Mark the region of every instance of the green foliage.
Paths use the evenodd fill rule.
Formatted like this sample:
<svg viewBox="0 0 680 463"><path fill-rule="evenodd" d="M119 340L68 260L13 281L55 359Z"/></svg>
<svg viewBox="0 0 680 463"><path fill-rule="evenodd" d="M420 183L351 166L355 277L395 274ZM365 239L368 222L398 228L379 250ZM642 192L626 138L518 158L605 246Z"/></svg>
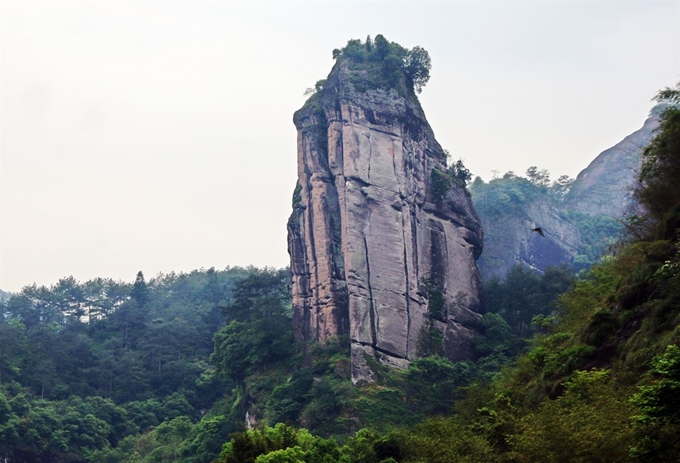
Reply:
<svg viewBox="0 0 680 463"><path fill-rule="evenodd" d="M294 207L300 203L302 199L301 195L302 187L298 182L295 187L292 199L292 206Z"/></svg>
<svg viewBox="0 0 680 463"><path fill-rule="evenodd" d="M288 356L292 351L292 334L291 330L286 337L280 337L275 325L266 319L259 323L250 323L233 320L227 326L216 333L214 338L215 342L215 350L211 357L211 361L217 368L218 376L226 380L232 380L238 382L243 382L246 376L268 366Z"/></svg>
<svg viewBox="0 0 680 463"><path fill-rule="evenodd" d="M137 275L131 291L131 297L140 307L145 305L149 300L149 290L147 285L142 271L138 271Z"/></svg>
<svg viewBox="0 0 680 463"><path fill-rule="evenodd" d="M518 455L518 461L565 462L623 462L630 461L628 449L632 436L630 417L633 411L625 399L625 394L618 390L609 377L609 370L594 370L592 371L579 371L566 383L564 393L555 400L547 401L523 418L515 435L511 437L512 453Z"/></svg>
<svg viewBox="0 0 680 463"><path fill-rule="evenodd" d="M217 461L227 463L250 463L266 461L286 461L285 459L267 459L260 459L261 456L280 450L284 450L296 447L301 450L297 445L300 439L307 440L311 437L306 430L296 430L284 424L280 423L273 427L265 427L261 430L251 430L233 434L231 441L225 445ZM278 453L279 458L284 456Z"/></svg>
<svg viewBox="0 0 680 463"><path fill-rule="evenodd" d="M283 424L279 424L274 427L267 427L257 430L244 431L233 435L231 442L225 444L222 454L216 462L293 463L394 463L402 460L405 456L403 452L402 436L398 434L389 434L384 437L369 429L362 429L348 439L345 445L340 445L332 438L326 439L312 435L305 429L294 429Z"/></svg>
<svg viewBox="0 0 680 463"><path fill-rule="evenodd" d="M445 317L446 313L446 305L442 289L432 288L428 291L428 313L430 317L438 320L443 321Z"/></svg>
<svg viewBox="0 0 680 463"><path fill-rule="evenodd" d="M414 409L426 415L444 414L451 411L456 400L459 396L458 388L468 384L475 374L472 366L464 362L453 363L445 358L435 355L414 361L406 373L409 396ZM433 398L438 399L433 402Z"/></svg>
<svg viewBox="0 0 680 463"><path fill-rule="evenodd" d="M411 82L416 93L421 93L422 89L427 83L430 77L431 64L431 60L428 52L424 48L417 46L408 51L403 61L406 74Z"/></svg>
<svg viewBox="0 0 680 463"><path fill-rule="evenodd" d="M486 380L490 379L501 370L502 367L506 365L524 350L525 342L513 332L511 327L499 314L490 312L483 315L480 324L480 334L473 340L476 357L475 365L479 371L482 379Z"/></svg>
<svg viewBox="0 0 680 463"><path fill-rule="evenodd" d="M124 461L124 449L153 447L157 432L165 422L181 419L190 423L200 417L199 408L208 409L223 391L208 360L213 347L212 336L224 321L221 310L231 299L235 281L256 270L236 268L223 271L201 270L186 274L161 275L147 282L140 271L134 285L102 279L81 283L69 276L51 287L29 286L0 305L0 390L11 412L0 399L0 406L7 414L7 425L0 428L1 450L16 461ZM265 313L277 312L264 294L259 294ZM290 313L290 307L284 299L278 312ZM216 444L218 452L226 433L222 433Z"/></svg>
<svg viewBox="0 0 680 463"><path fill-rule="evenodd" d="M274 423L283 422L293 422L297 420L303 407L307 394L313 386L314 380L311 370L301 370L294 373L286 382L275 387L267 401L268 418L270 422Z"/></svg>
<svg viewBox="0 0 680 463"><path fill-rule="evenodd" d="M446 173L439 170L435 168L431 170L430 177L432 189L432 197L435 202L440 202L442 201L453 184L453 179Z"/></svg>
<svg viewBox="0 0 680 463"><path fill-rule="evenodd" d="M429 357L435 355L443 355L443 333L432 320L428 320L421 328L418 338L417 352L420 357Z"/></svg>
<svg viewBox="0 0 680 463"><path fill-rule="evenodd" d="M214 335L215 348L210 360L216 366L218 378L242 383L247 375L266 368L290 356L292 352L292 341L290 298L287 288L288 270L253 270L249 275L237 282L234 289L232 301L224 307L223 311L231 321Z"/></svg>
<svg viewBox="0 0 680 463"><path fill-rule="evenodd" d="M351 70L350 81L358 92L364 92L369 89L394 89L400 94L406 96L415 92L419 94L430 79L431 60L428 52L421 47L417 46L409 50L394 42L389 42L381 35L377 35L372 42L368 36L366 43L356 39L349 40L342 50L333 50L333 58L337 60L347 62Z"/></svg>
<svg viewBox="0 0 680 463"><path fill-rule="evenodd" d="M470 190L476 209L491 220L496 220L508 214L521 212L523 207L528 203L538 197L541 193L541 189L525 178L515 176L512 172L508 172L501 178L494 179L487 183L475 181L471 186Z"/></svg>
<svg viewBox="0 0 680 463"><path fill-rule="evenodd" d="M581 250L585 259L580 265L580 267L574 266L576 270L580 270L591 265L595 262L610 248L615 245L621 235L623 230L623 226L620 221L612 217L604 215L592 215L576 212L568 214L570 218L575 221L581 236L583 244Z"/></svg>
<svg viewBox="0 0 680 463"><path fill-rule="evenodd" d="M669 102L674 104L668 106L661 114L661 121L658 133L643 153L643 161L639 176L639 184L635 191L636 197L645 210L643 216L655 226L663 221L665 215L678 208L680 201L680 189L676 188L680 180L680 109L677 105L680 93L680 83L673 89L667 88L659 92L656 99L660 102Z"/></svg>
<svg viewBox="0 0 680 463"><path fill-rule="evenodd" d="M412 433L402 435L404 451L406 458L401 461L429 463L450 462L470 463L485 462L492 463L500 460L496 459L495 451L484 437L477 434L467 426L461 424L453 420L440 417L429 420L415 428Z"/></svg>
<svg viewBox="0 0 680 463"><path fill-rule="evenodd" d="M470 171L464 166L463 162L459 159L456 163L452 164L445 172L435 168L430 172L430 182L432 190L432 197L434 201L438 203L442 201L452 186L456 185L465 189L467 183L471 177Z"/></svg>
<svg viewBox="0 0 680 463"><path fill-rule="evenodd" d="M507 273L504 282L496 277L489 280L485 286L484 300L487 311L501 315L511 328L516 336L525 338L536 332L536 327L532 326L533 318L539 315L548 316L557 311L556 301L558 297L573 285L573 274L567 266L553 267L547 268L543 275L538 274L522 265L516 265Z"/></svg>
<svg viewBox="0 0 680 463"><path fill-rule="evenodd" d="M463 163L462 159L458 159L456 162L449 166L447 170L448 175L461 187L465 187L472 177L471 172L467 169Z"/></svg>
<svg viewBox="0 0 680 463"><path fill-rule="evenodd" d="M539 170L536 166L532 166L527 169L526 173L527 177L532 184L540 188L547 188L550 184L549 172L545 169Z"/></svg>
<svg viewBox="0 0 680 463"><path fill-rule="evenodd" d="M670 461L677 456L680 451L680 443L677 439L680 427L680 349L675 345L669 345L664 354L655 358L650 371L654 379L652 385L640 386L637 393L632 396L631 403L641 408L641 413L635 417L637 440L636 445L632 447L631 454L641 461Z"/></svg>

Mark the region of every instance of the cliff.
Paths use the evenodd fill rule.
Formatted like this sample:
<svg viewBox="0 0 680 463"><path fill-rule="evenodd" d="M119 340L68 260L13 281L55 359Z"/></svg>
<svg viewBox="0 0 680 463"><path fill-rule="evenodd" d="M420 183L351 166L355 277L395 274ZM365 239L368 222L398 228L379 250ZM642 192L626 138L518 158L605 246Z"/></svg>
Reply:
<svg viewBox="0 0 680 463"><path fill-rule="evenodd" d="M486 183L475 180L470 190L486 236L484 253L478 263L484 279L495 277L503 278L509 269L518 264L543 272L547 267L563 264L573 265L576 270L586 267L598 259L620 235L622 227L620 220L633 206L632 188L637 176L642 152L652 139L659 124L659 115L665 106L660 104L654 108L642 127L599 155L579 174L565 196L553 186L536 184L527 179L510 174ZM542 227L545 237L531 230L537 226Z"/></svg>
<svg viewBox="0 0 680 463"><path fill-rule="evenodd" d="M479 310L481 283L475 260L482 251L482 230L466 189L447 173L444 152L436 140L406 74L396 71L396 79L376 79L376 71L384 78L385 65L356 62L345 49L321 89L293 117L298 133L298 180L293 199L293 212L288 223L288 240L291 259L294 330L296 339L325 341L335 336L348 335L351 341L352 381L371 380L370 359L402 368L418 356L430 337L441 340L441 352L452 359L468 358Z"/></svg>
<svg viewBox="0 0 680 463"><path fill-rule="evenodd" d="M640 129L626 137L619 143L601 153L583 170L579 173L570 191L565 199L565 208L575 211L592 215L603 214L612 217L621 217L632 205L632 187L637 177L642 151L651 141L655 132L659 126L659 114L665 105L658 105L652 111L649 117Z"/></svg>
<svg viewBox="0 0 680 463"><path fill-rule="evenodd" d="M495 276L502 279L513 266L520 264L541 273L548 267L572 262L576 256L580 254L583 242L577 221L564 212L559 201L551 195L547 188L538 186L521 177L507 175L502 178L493 180L487 184L474 183L471 187L473 201L478 212L485 235L485 245L484 252L477 263L485 280ZM532 230L540 226L544 235Z"/></svg>

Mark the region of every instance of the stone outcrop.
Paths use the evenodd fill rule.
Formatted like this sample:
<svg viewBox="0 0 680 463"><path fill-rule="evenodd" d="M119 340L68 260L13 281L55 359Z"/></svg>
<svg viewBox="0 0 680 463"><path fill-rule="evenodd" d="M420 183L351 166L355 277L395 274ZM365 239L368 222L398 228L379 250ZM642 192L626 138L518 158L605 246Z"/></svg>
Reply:
<svg viewBox="0 0 680 463"><path fill-rule="evenodd" d="M624 138L621 142L599 154L586 168L579 173L570 190L561 200L538 188L533 188L530 194L524 194L522 202L514 202L510 206L500 207L493 203L496 197L483 194L484 189L491 189L491 183L476 188L476 181L472 187L473 199L485 233L485 250L478 264L484 278L498 277L502 279L513 266L520 264L541 273L548 267L563 264L574 264L575 269L584 268L598 258L600 252L607 252L608 244L616 241L623 226L618 221L635 206L632 191L640 165L643 150L650 143L659 124L659 117L666 105L655 106L641 129ZM517 178L513 180L497 179L496 187L508 197L513 197L513 190L520 189L529 182L525 179ZM545 233L542 237L531 229L540 225ZM505 182L504 187L500 186L499 182Z"/></svg>
<svg viewBox="0 0 680 463"><path fill-rule="evenodd" d="M351 69L340 59L329 76L323 90L314 95L293 117L298 133L298 181L293 198L293 211L288 224L289 252L291 259L294 330L297 339L325 341L336 336L348 335L351 341L353 382L372 379L370 360L405 368L411 360L418 358L425 339L435 329L443 335L442 351L451 359L469 358L476 323L479 318L481 281L475 261L482 251L482 232L468 192L446 173L445 154L437 142L414 93L376 88L357 92L355 85L365 71Z"/></svg>
<svg viewBox="0 0 680 463"><path fill-rule="evenodd" d="M558 202L550 198L548 194L537 194L536 197L515 209L509 209L501 215L489 215L481 207L479 210L482 226L485 232L485 247L483 255L479 260L479 267L485 280L495 276L503 279L509 270L516 265L520 264L541 274L549 267L572 263L573 259L581 253L580 249L584 244L577 223L563 213ZM544 237L531 229L541 226Z"/></svg>
<svg viewBox="0 0 680 463"><path fill-rule="evenodd" d="M655 106L648 118L640 129L626 137L622 141L598 155L578 176L565 200L565 208L592 215L601 214L617 218L622 216L633 205L632 188L635 182L640 165L642 151L650 143L659 124L659 116L665 106L664 104Z"/></svg>

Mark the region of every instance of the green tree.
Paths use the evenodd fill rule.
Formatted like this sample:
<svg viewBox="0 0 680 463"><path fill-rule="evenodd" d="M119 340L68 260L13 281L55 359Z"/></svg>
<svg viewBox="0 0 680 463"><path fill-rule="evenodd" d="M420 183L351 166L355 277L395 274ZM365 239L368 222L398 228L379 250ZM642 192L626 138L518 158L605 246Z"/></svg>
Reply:
<svg viewBox="0 0 680 463"><path fill-rule="evenodd" d="M543 403L539 409L524 417L520 422L520 431L511 438L512 445L521 463L530 461L576 463L585 462L602 463L631 461L627 447L633 437L629 419L634 409L626 402L625 395L616 390L608 370L594 370L592 371L579 371L567 382L565 393L555 400L549 400Z"/></svg>
<svg viewBox="0 0 680 463"><path fill-rule="evenodd" d="M431 59L428 52L423 47L416 46L408 51L404 59L405 71L412 84L417 94L422 92L422 88L426 85L430 78L431 63Z"/></svg>
<svg viewBox="0 0 680 463"><path fill-rule="evenodd" d="M550 176L549 172L545 169L538 170L537 166L532 166L527 169L526 174L530 182L536 186L543 188L547 188L550 184Z"/></svg>
<svg viewBox="0 0 680 463"><path fill-rule="evenodd" d="M139 271L136 276L136 278L131 291L131 297L140 307L145 305L149 300L149 290L147 285L142 271Z"/></svg>
<svg viewBox="0 0 680 463"><path fill-rule="evenodd" d="M4 393L0 389L0 458L4 461L9 461L12 456L12 448L16 443L18 439L19 425L20 423L19 418L14 412Z"/></svg>
<svg viewBox="0 0 680 463"><path fill-rule="evenodd" d="M644 215L653 225L660 224L668 213L672 213L676 215L680 214L680 188L676 188L680 181L680 106L680 82L674 89L666 88L657 94L656 101L670 103L661 114L661 122L656 136L643 152L642 165L639 175L639 182L634 195L645 209Z"/></svg>
<svg viewBox="0 0 680 463"><path fill-rule="evenodd" d="M680 349L675 345L669 345L664 354L655 358L650 371L654 379L654 384L647 386L640 386L638 391L631 399L631 403L639 407L643 412L635 417L637 436L637 440L632 449L632 454L642 461L649 462L670 461L680 453L680 442L678 438L680 434Z"/></svg>

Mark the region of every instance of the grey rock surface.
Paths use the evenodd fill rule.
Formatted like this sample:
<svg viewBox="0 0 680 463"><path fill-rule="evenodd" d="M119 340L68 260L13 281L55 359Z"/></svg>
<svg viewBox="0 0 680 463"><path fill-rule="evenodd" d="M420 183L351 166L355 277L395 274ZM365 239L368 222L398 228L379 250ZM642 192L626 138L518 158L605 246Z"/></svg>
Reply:
<svg viewBox="0 0 680 463"><path fill-rule="evenodd" d="M613 217L621 217L631 206L633 201L632 194L632 188L635 182L640 165L641 156L644 149L651 141L656 130L659 126L659 113L664 108L662 104L653 109L651 114L640 129L626 137L614 146L602 152L583 170L579 173L570 191L565 199L565 208L592 215L601 214Z"/></svg>
<svg viewBox="0 0 680 463"><path fill-rule="evenodd" d="M585 254L587 249L606 249L608 241L615 241L619 232L612 232L612 236L599 235L582 227L618 221L635 207L632 189L635 184L643 150L650 143L659 124L659 115L666 105L657 105L642 127L596 157L577 177L567 195L560 202L546 191L537 193L520 204L499 212L498 208L490 207L488 198L478 194L473 186L473 196L486 238L484 252L478 263L484 278L498 277L502 279L513 266L520 264L541 273L551 266L573 263L574 259ZM542 226L545 236L532 231L536 226Z"/></svg>
<svg viewBox="0 0 680 463"><path fill-rule="evenodd" d="M373 379L367 360L373 358L382 363L403 368L419 356L419 342L432 320L427 309L432 288L444 295L443 321L435 323L444 338L443 352L451 359L468 359L480 309L481 278L475 261L482 251L482 231L468 193L454 181L442 197L433 194L432 170L446 171L444 151L437 142L415 95L399 95L393 90L376 89L357 92L351 82L356 73L339 61L330 74L323 91L313 96L293 117L298 133L298 182L293 199L294 209L288 224L288 238L291 261L295 339L325 341L334 336L348 335L351 341L352 377L354 383Z"/></svg>

